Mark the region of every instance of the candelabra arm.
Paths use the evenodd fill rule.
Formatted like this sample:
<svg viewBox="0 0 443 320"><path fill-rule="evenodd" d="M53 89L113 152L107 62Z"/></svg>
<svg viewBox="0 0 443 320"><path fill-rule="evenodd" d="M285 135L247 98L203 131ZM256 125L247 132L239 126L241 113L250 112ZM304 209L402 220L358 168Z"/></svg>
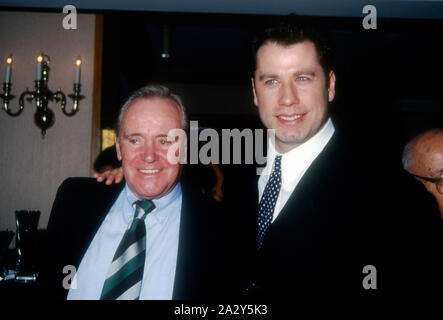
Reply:
<svg viewBox="0 0 443 320"><path fill-rule="evenodd" d="M15 116L19 115L22 111L24 108L24 101L25 97L29 95L29 97L25 100L28 100L30 103L35 97L35 92L32 92L27 89L20 95L19 102L19 108L20 108L18 112L17 113L13 115L8 112L8 114Z"/></svg>
<svg viewBox="0 0 443 320"><path fill-rule="evenodd" d="M1 97L3 101L2 105L2 109L8 114L11 116L17 116L22 112L23 108L24 107L20 107L16 112L11 111L9 107L9 101L13 99L15 96L11 94L10 95L11 85L10 83L3 83L3 93L0 94L0 98Z"/></svg>
<svg viewBox="0 0 443 320"><path fill-rule="evenodd" d="M78 107L79 105L80 99L81 101L84 97L84 96L80 94L80 84L74 84L73 94L69 94L68 97L73 100L73 107L71 111L72 112L67 112L64 107L63 105L62 108L62 109L65 115L70 116L74 115L79 109Z"/></svg>
<svg viewBox="0 0 443 320"><path fill-rule="evenodd" d="M65 107L66 107L66 97L64 93L60 89L53 94L53 98L57 103L60 102L62 110L64 114L69 116L73 114L67 114Z"/></svg>

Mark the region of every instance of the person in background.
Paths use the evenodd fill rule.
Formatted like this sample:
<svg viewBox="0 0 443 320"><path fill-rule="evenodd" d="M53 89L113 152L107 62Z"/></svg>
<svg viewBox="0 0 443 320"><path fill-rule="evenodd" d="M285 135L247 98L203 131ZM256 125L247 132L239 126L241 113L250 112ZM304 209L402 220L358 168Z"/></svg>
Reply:
<svg viewBox="0 0 443 320"><path fill-rule="evenodd" d="M102 151L101 151L94 162L94 171L97 173L101 173L114 169L121 167L121 163L118 159L115 145L111 145L113 146L108 147Z"/></svg>
<svg viewBox="0 0 443 320"><path fill-rule="evenodd" d="M443 219L443 128L437 128L425 131L411 139L404 147L402 160L403 168L423 184L426 189L434 198L438 206L441 218Z"/></svg>

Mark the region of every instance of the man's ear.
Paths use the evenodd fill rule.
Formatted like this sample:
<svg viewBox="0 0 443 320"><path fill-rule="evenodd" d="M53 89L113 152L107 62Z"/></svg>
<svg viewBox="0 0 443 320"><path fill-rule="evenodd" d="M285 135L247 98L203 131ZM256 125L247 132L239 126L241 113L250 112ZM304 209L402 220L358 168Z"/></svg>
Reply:
<svg viewBox="0 0 443 320"><path fill-rule="evenodd" d="M119 161L122 161L122 159L120 147L119 141L117 137L114 138L115 142L116 149L117 155L117 157Z"/></svg>
<svg viewBox="0 0 443 320"><path fill-rule="evenodd" d="M336 77L334 71L331 70L329 74L329 79L328 96L328 101L331 102L332 102L335 96L335 89Z"/></svg>
<svg viewBox="0 0 443 320"><path fill-rule="evenodd" d="M258 105L258 103L257 96L255 87L254 78L255 77L251 77L251 84L254 101L254 103L257 107Z"/></svg>

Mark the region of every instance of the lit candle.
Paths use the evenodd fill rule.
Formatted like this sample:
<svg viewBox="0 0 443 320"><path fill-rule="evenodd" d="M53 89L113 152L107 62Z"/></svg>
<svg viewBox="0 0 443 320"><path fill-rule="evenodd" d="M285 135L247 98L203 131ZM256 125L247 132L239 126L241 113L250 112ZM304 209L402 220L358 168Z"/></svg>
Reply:
<svg viewBox="0 0 443 320"><path fill-rule="evenodd" d="M75 80L75 84L79 84L80 83L80 79L81 69L80 67L82 62L80 57L79 56L76 60L76 67Z"/></svg>
<svg viewBox="0 0 443 320"><path fill-rule="evenodd" d="M5 81L6 83L10 83L11 75L11 67L12 63L13 59L12 61L12 56L11 56L6 59L7 66L6 67Z"/></svg>
<svg viewBox="0 0 443 320"><path fill-rule="evenodd" d="M41 80L42 74L42 65L41 65L43 60L43 56L41 55L40 54L37 58L37 65L36 80L39 81Z"/></svg>

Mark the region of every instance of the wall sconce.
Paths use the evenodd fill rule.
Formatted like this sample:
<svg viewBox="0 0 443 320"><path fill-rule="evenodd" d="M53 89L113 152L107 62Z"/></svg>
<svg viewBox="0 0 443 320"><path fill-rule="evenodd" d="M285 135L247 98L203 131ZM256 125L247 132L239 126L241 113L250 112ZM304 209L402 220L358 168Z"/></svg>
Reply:
<svg viewBox="0 0 443 320"><path fill-rule="evenodd" d="M0 95L3 101L2 108L7 114L14 117L20 115L24 108L25 98L29 102L35 101L36 111L34 117L35 124L41 129L42 137L45 138L46 130L54 124L55 118L53 111L48 106L48 101L60 103L63 113L67 116L73 116L78 110L80 100L84 98L80 93L80 76L81 60L79 56L76 60L75 80L74 84L73 93L67 96L73 100L73 106L70 112L66 110L66 99L65 95L60 89L54 93L48 88L49 72L50 70L49 65L50 57L42 53L37 57L37 63L35 87L35 91L29 91L28 88L20 95L19 102L19 109L15 112L10 109L9 103L15 96L11 94L11 69L13 60L12 55L6 59L6 64L5 81L3 84L3 91Z"/></svg>

